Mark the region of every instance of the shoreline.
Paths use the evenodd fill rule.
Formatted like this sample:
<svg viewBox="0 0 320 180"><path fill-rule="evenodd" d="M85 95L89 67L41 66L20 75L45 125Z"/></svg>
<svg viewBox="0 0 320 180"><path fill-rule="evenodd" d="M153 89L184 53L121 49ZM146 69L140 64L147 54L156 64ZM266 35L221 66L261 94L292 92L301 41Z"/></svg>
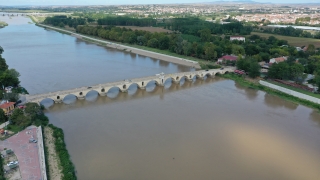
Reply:
<svg viewBox="0 0 320 180"><path fill-rule="evenodd" d="M280 98L288 101L294 103L308 107L317 110L319 113L320 111L320 104L306 100L307 99L302 99L278 90L274 89L271 88L258 83L259 84L251 82L241 77L229 74L224 74L220 76L227 79L230 79L244 87L252 88L253 89L262 91L268 94L270 94L276 96Z"/></svg>
<svg viewBox="0 0 320 180"><path fill-rule="evenodd" d="M37 24L38 26L55 30L59 32L66 33L70 35L80 39L86 41L100 45L106 46L107 47L116 49L128 52L133 53L144 56L157 59L168 62L198 69L201 69L200 65L198 62L185 59L167 55L150 51L145 50L124 45L105 40L101 40L99 39L86 36L66 30L54 27L41 24Z"/></svg>

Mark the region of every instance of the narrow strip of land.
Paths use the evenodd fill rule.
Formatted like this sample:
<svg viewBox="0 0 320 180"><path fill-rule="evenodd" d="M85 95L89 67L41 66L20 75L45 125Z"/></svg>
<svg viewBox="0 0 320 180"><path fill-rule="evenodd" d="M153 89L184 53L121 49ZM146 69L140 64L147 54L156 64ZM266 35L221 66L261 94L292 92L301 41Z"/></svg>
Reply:
<svg viewBox="0 0 320 180"><path fill-rule="evenodd" d="M50 26L41 24L38 24L39 26L52 29L70 34L78 38L81 38L87 40L91 40L99 43L103 43L108 47L118 49L137 54L157 59L173 63L195 68L200 69L202 69L201 68L198 62L185 59L167 55L154 52L140 49L115 43L110 41L102 40L83 35L66 30Z"/></svg>

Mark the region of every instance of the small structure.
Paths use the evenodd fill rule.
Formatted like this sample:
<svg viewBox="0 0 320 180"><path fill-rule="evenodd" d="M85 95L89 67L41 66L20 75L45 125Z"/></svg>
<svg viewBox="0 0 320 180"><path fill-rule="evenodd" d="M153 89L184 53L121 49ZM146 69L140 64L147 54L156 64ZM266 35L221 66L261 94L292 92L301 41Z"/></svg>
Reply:
<svg viewBox="0 0 320 180"><path fill-rule="evenodd" d="M282 56L284 57L273 58L269 60L269 63L277 63L278 65L278 63L286 61L288 57Z"/></svg>
<svg viewBox="0 0 320 180"><path fill-rule="evenodd" d="M263 61L264 62L259 62L260 68L261 66L260 72L263 73L268 73L269 68L271 67L272 63L267 63Z"/></svg>
<svg viewBox="0 0 320 180"><path fill-rule="evenodd" d="M224 55L226 56L222 56L222 57L218 59L218 63L222 63L224 61L237 61L238 59L238 57L237 56L229 55Z"/></svg>
<svg viewBox="0 0 320 180"><path fill-rule="evenodd" d="M12 102L7 101L3 102L1 105L0 103L0 108L3 109L4 113L7 115L11 114L11 113L14 109L14 104L16 103Z"/></svg>
<svg viewBox="0 0 320 180"><path fill-rule="evenodd" d="M230 36L230 41L236 40L245 42L245 37L241 36Z"/></svg>

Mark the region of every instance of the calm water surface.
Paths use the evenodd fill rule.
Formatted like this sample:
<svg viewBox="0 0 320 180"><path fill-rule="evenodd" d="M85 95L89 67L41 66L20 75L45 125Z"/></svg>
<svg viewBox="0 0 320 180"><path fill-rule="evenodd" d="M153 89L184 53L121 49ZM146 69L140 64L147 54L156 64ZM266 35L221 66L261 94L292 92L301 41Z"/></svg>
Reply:
<svg viewBox="0 0 320 180"><path fill-rule="evenodd" d="M38 27L33 24L27 24L32 20L24 17L13 17L10 19L6 16L0 16L0 20L7 22L10 25L0 30L0 44L5 50L3 56L6 60L10 68L16 68L20 73L21 85L25 87L31 94L51 92L84 86L89 86L97 84L122 80L153 75L161 72L168 73L194 70L187 67L174 64L147 57L116 50L111 48L100 47L96 45L85 42L69 35L64 34Z"/></svg>
<svg viewBox="0 0 320 180"><path fill-rule="evenodd" d="M115 90L109 92L106 97L101 97L93 92L86 97L86 100L77 100L72 96L67 97L62 104L56 104L48 108L46 114L49 116L51 123L64 129L67 147L75 164L79 180L87 179L181 180L248 179L270 180L270 179L303 180L320 180L320 114L312 109L285 101L260 91L244 88L230 80L225 80L217 77L204 80L194 80L193 82L186 82L183 79L180 84L173 84L168 80L163 88L148 84L147 90L140 90L131 85L128 93L120 93ZM26 40L34 31L37 31L30 41L43 43L39 47L34 42L34 47L22 46L15 50L17 44L1 43L4 38L1 36L5 29L0 30L0 42L5 49L6 57L10 66L19 70L24 78L23 83L33 93L101 82L123 79L134 73L136 77L153 74L162 70L163 72L185 71L185 68L171 64L161 65L163 63L149 58L141 59L140 57L87 44L72 37L51 31L48 31L28 24L22 25L21 31L26 31L17 38ZM59 50L57 45L51 50L47 47L43 47L47 43L52 45L59 44L64 47ZM20 29L15 26L11 32L6 29L6 37ZM25 63L24 53L29 54L28 63ZM26 53L24 49L28 49L34 53ZM96 56L89 60L83 57ZM35 39L40 33L41 39ZM18 41L14 36L11 41ZM42 53L45 52L51 55L46 56ZM117 60L108 57L113 57L113 53Z"/></svg>

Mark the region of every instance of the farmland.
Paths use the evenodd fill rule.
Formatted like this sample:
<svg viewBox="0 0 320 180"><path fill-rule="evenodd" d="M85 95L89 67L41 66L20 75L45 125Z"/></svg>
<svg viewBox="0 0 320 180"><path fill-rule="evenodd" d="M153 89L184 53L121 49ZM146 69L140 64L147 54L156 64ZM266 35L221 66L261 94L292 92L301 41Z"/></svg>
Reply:
<svg viewBox="0 0 320 180"><path fill-rule="evenodd" d="M269 36L273 36L277 38L278 39L287 40L289 44L293 46L297 46L301 47L302 46L306 46L310 44L314 44L316 48L319 48L320 46L320 39L305 38L297 37L284 36L280 35L264 33L256 32L251 32L251 35L258 35L262 37L268 38Z"/></svg>

